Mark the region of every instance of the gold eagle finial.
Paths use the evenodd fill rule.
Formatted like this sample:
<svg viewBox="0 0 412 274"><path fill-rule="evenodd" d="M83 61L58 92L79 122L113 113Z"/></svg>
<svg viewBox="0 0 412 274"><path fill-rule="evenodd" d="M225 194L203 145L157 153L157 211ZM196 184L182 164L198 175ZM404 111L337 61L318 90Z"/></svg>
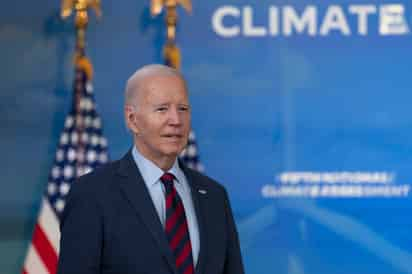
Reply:
<svg viewBox="0 0 412 274"><path fill-rule="evenodd" d="M192 11L192 5L191 0L151 0L151 9L150 7L151 15L154 16L160 14L164 6L167 8L171 7L172 8L176 8L177 4L181 4L184 9L189 13L193 12Z"/></svg>
<svg viewBox="0 0 412 274"><path fill-rule="evenodd" d="M182 5L185 10L189 13L193 12L192 11L192 5L191 0L151 0L150 12L152 16L156 16L162 12L164 6L166 10L166 14L165 18L166 24L167 29L166 34L167 41L163 48L163 55L165 60L165 64L175 68L180 69L181 58L180 51L175 41L177 20L177 13L176 9L178 4Z"/></svg>
<svg viewBox="0 0 412 274"><path fill-rule="evenodd" d="M77 11L75 12L87 11L88 8L92 8L95 12L97 16L97 17L101 17L101 1L99 0L62 0L61 13L61 17L64 19L68 17L72 14L73 10L73 9Z"/></svg>

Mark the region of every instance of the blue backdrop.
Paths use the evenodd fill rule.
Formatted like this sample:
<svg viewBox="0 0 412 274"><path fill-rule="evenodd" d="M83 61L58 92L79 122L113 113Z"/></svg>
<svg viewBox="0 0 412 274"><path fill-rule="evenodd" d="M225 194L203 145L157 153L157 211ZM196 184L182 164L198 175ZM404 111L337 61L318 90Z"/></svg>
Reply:
<svg viewBox="0 0 412 274"><path fill-rule="evenodd" d="M246 271L255 274L331 274L362 273L385 274L412 273L411 200L409 190L412 180L412 114L411 49L412 5L409 1L341 0L291 1L193 0L193 15L189 16L179 8L178 43L183 54L182 70L188 81L193 109L193 128L197 136L200 156L207 174L221 182L228 189L239 230ZM0 273L19 273L31 235L65 116L70 106L73 74L72 59L74 38L72 21L62 22L59 18L59 1L42 0L26 1L17 0L3 3L0 12L0 111L1 135L0 248ZM124 127L122 110L124 83L134 70L146 63L162 63L161 48L164 42L164 22L162 17L149 18L149 1L103 1L103 18L97 23L93 14L87 37L88 53L95 67L94 88L112 159L119 158L130 147L131 139Z"/></svg>

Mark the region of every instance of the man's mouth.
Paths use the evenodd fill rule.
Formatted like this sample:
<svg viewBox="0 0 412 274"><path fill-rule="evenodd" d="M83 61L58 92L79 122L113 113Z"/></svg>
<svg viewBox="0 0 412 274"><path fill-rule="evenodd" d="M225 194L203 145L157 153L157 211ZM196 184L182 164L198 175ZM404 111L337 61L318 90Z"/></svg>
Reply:
<svg viewBox="0 0 412 274"><path fill-rule="evenodd" d="M179 134L163 134L162 137L166 138L175 139L179 139L183 137L183 135Z"/></svg>

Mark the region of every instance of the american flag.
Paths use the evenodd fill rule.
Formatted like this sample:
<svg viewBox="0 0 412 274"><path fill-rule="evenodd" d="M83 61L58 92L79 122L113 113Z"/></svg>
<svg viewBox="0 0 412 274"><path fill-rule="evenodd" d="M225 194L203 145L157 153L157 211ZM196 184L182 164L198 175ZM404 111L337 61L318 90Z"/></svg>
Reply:
<svg viewBox="0 0 412 274"><path fill-rule="evenodd" d="M92 170L108 161L107 141L102 132L102 122L97 112L91 82L91 63L83 56L81 61L77 64L75 72L73 105L70 112L66 117L63 131L61 134L55 157L54 163L49 175L47 188L43 196L40 212L34 230L31 243L29 245L22 273L37 274L56 273L59 251L60 231L59 226L61 214L64 208L67 195L76 178Z"/></svg>

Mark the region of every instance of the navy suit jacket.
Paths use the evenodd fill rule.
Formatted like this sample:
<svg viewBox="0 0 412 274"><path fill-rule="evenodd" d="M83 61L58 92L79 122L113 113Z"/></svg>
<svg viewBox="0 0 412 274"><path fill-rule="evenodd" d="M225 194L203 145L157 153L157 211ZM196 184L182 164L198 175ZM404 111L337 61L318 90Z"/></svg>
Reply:
<svg viewBox="0 0 412 274"><path fill-rule="evenodd" d="M58 266L58 274L133 274L179 274L176 269L173 256L168 244L165 233L150 196L137 167L129 151L122 159L111 163L88 174L79 178L77 182L73 185L69 194L67 203L61 219L61 229L60 254ZM198 261L195 270L196 274L243 274L244 272L237 233L228 197L224 188L213 180L199 173L180 165L190 185L199 228L200 248Z"/></svg>

